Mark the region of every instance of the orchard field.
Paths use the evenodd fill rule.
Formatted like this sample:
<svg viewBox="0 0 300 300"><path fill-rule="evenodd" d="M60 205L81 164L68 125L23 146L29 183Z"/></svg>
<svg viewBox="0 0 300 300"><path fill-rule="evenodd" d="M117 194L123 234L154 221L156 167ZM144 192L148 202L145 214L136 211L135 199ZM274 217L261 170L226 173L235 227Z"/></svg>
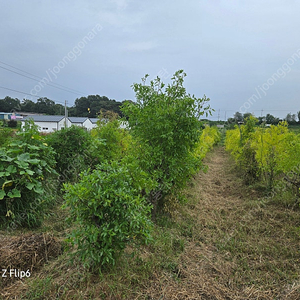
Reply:
<svg viewBox="0 0 300 300"><path fill-rule="evenodd" d="M137 100L136 104L127 102L122 109L128 123L128 129L120 129L120 121L113 112L102 112L97 127L90 132L78 127L71 127L45 136L39 133L33 122L28 122L23 130L11 131L2 129L0 155L0 235L1 299L211 299L300 299L300 252L299 167L299 135L290 131L285 123L267 128L257 127L255 119L250 117L246 124L227 131L223 138L216 127L204 127L199 119L211 111L207 97L197 98L186 93L183 86L184 72L179 70L174 75L172 84L165 87L159 78L147 85L145 76L141 84L133 84Z"/></svg>

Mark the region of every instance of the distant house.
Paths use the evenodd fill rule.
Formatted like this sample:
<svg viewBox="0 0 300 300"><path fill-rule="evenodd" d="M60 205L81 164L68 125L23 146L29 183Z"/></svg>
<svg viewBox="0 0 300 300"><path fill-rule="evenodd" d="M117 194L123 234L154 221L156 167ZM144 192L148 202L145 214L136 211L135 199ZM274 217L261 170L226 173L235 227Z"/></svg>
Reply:
<svg viewBox="0 0 300 300"><path fill-rule="evenodd" d="M67 125L65 121L65 116L59 115L53 115L55 116L49 115L32 115L26 117L22 119L22 128L24 125L26 120L32 119L33 120L35 124L39 126L39 131L42 132L48 133L60 130L66 126Z"/></svg>
<svg viewBox="0 0 300 300"><path fill-rule="evenodd" d="M0 112L0 120L6 120L17 119L21 119L22 117L17 113L16 113Z"/></svg>
<svg viewBox="0 0 300 300"><path fill-rule="evenodd" d="M3 120L3 119L8 120L9 118L9 113L4 112L0 112L0 119Z"/></svg>
<svg viewBox="0 0 300 300"><path fill-rule="evenodd" d="M99 118L89 118L89 119L91 122L93 127L92 128L96 127L97 125L98 120L99 122Z"/></svg>
<svg viewBox="0 0 300 300"><path fill-rule="evenodd" d="M84 117L68 117L68 127L70 127L72 125L78 126L88 129L86 130L90 130L96 126L97 125L93 123L90 118Z"/></svg>

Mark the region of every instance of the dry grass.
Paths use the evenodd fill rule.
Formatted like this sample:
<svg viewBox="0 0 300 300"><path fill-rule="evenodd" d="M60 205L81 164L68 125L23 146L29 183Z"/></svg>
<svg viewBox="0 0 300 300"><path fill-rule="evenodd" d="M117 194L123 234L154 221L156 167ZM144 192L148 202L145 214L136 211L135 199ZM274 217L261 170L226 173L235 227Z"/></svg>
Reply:
<svg viewBox="0 0 300 300"><path fill-rule="evenodd" d="M37 270L29 280L19 281L10 286L11 295L6 294L5 299L136 299L142 300L205 299L263 299L267 300L280 299L293 300L300 299L300 240L299 236L300 218L300 209L293 210L265 199L254 189L244 185L243 178L238 177L227 154L220 146L207 156L206 163L209 167L208 172L198 174L185 193L190 201L177 212L171 220L166 217L160 217L155 230L155 243L138 250L129 248L116 266L110 269L103 270L102 274L94 274L83 268L79 262L69 263L65 253L41 269ZM56 219L52 227L47 226L48 230L54 227L57 235L62 237L64 230L62 222ZM134 258L130 255L134 251L138 251L138 255ZM59 226L54 225L59 222Z"/></svg>

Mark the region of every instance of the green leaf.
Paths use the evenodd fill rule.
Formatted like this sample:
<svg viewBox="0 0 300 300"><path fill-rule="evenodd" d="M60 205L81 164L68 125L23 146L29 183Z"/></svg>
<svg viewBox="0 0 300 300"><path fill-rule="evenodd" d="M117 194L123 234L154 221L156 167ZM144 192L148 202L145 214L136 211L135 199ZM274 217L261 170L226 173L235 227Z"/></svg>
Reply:
<svg viewBox="0 0 300 300"><path fill-rule="evenodd" d="M23 161L16 161L16 164L21 168L26 169L30 166L29 165L27 162Z"/></svg>
<svg viewBox="0 0 300 300"><path fill-rule="evenodd" d="M0 200L2 200L6 194L5 191L1 190L0 191Z"/></svg>
<svg viewBox="0 0 300 300"><path fill-rule="evenodd" d="M11 165L9 165L7 169L7 172L11 173L10 174L18 172L17 171L17 170L15 166Z"/></svg>
<svg viewBox="0 0 300 300"><path fill-rule="evenodd" d="M14 188L12 191L8 192L8 193L7 195L11 198L20 198L21 196L21 195L20 191Z"/></svg>
<svg viewBox="0 0 300 300"><path fill-rule="evenodd" d="M20 161L24 161L24 162L29 160L30 158L30 154L28 153L23 153L16 158Z"/></svg>
<svg viewBox="0 0 300 300"><path fill-rule="evenodd" d="M40 150L40 147L33 145L28 145L28 148L34 150Z"/></svg>
<svg viewBox="0 0 300 300"><path fill-rule="evenodd" d="M40 160L38 159L29 159L28 162L32 164L39 164Z"/></svg>
<svg viewBox="0 0 300 300"><path fill-rule="evenodd" d="M28 169L27 171L26 169L26 171L28 175L32 175L36 172L33 171Z"/></svg>
<svg viewBox="0 0 300 300"><path fill-rule="evenodd" d="M34 183L29 182L27 183L26 184L27 189L32 190L35 185Z"/></svg>

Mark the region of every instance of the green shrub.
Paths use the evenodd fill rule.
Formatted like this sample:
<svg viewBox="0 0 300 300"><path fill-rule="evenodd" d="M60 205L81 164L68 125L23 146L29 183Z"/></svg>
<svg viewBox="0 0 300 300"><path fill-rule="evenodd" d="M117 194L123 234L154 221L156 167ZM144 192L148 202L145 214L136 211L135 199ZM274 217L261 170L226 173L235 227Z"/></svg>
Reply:
<svg viewBox="0 0 300 300"><path fill-rule="evenodd" d="M100 161L94 161L90 151L92 143L92 139L89 133L84 128L76 126L71 126L71 127L57 131L47 136L46 137L47 143L55 150L56 170L60 174L60 178L62 182L71 181L77 181L79 173L88 168L92 164L96 164Z"/></svg>
<svg viewBox="0 0 300 300"><path fill-rule="evenodd" d="M226 150L231 152L242 171L243 172L246 183L252 183L258 179L260 175L259 167L257 161L255 157L256 153L252 143L252 139L256 129L255 126L257 120L254 116L249 116L246 121L246 124L241 126L235 125L235 129L227 131L225 144Z"/></svg>
<svg viewBox="0 0 300 300"><path fill-rule="evenodd" d="M194 154L202 160L210 149L221 140L221 135L217 127L212 127L208 126L203 129L203 130L194 152Z"/></svg>
<svg viewBox="0 0 300 300"><path fill-rule="evenodd" d="M131 129L131 133L138 144L137 156L140 163L141 168L151 176L156 182L156 187L148 196L149 201L152 203L154 208L153 212L154 216L158 207L164 207L165 203L164 199L168 196L183 188L192 174L201 167L201 160L197 159L193 154L201 135L202 125L199 119L205 113L210 113L210 107L206 103L210 100L204 96L202 99L189 95L183 86L183 80L186 74L181 70L174 74L172 84L170 84L164 89L165 86L159 78L150 82L150 85L146 85L147 74L142 84L133 83L133 88L136 94L137 103L127 102L123 106L122 111L127 119Z"/></svg>
<svg viewBox="0 0 300 300"><path fill-rule="evenodd" d="M133 165L112 161L111 163L106 162L101 164L92 172L83 172L80 176L80 182L73 185L69 184L65 184L65 203L64 207L68 207L70 214L69 221L74 221L76 226L68 240L73 246L77 245L75 256L77 256L83 261L86 266L94 267L109 264L113 265L128 243L143 243L149 241L152 224L149 218L150 209L145 200L141 195L141 186L146 185L143 181L146 175L142 171L138 171ZM137 176L132 176L133 171Z"/></svg>
<svg viewBox="0 0 300 300"><path fill-rule="evenodd" d="M14 131L9 128L0 128L0 143L1 147L4 147L7 142L12 139L13 135L14 135Z"/></svg>
<svg viewBox="0 0 300 300"><path fill-rule="evenodd" d="M97 146L94 151L102 154L103 160L119 160L123 158L126 154L129 147L133 140L127 130L120 128L120 120L118 120L118 114L111 112L106 112L106 114L101 113L98 123L96 128L92 129L91 134L93 138L102 142L97 144Z"/></svg>
<svg viewBox="0 0 300 300"><path fill-rule="evenodd" d="M26 121L23 131L17 134L14 140L8 142L5 147L0 148L0 184L1 188L0 193L0 218L6 223L17 225L25 225L30 227L39 225L42 219L45 207L49 204L46 200L47 198L44 194L47 187L51 184L51 180L56 173L53 168L55 164L53 149L45 144L43 139L39 134L36 125L31 121Z"/></svg>

